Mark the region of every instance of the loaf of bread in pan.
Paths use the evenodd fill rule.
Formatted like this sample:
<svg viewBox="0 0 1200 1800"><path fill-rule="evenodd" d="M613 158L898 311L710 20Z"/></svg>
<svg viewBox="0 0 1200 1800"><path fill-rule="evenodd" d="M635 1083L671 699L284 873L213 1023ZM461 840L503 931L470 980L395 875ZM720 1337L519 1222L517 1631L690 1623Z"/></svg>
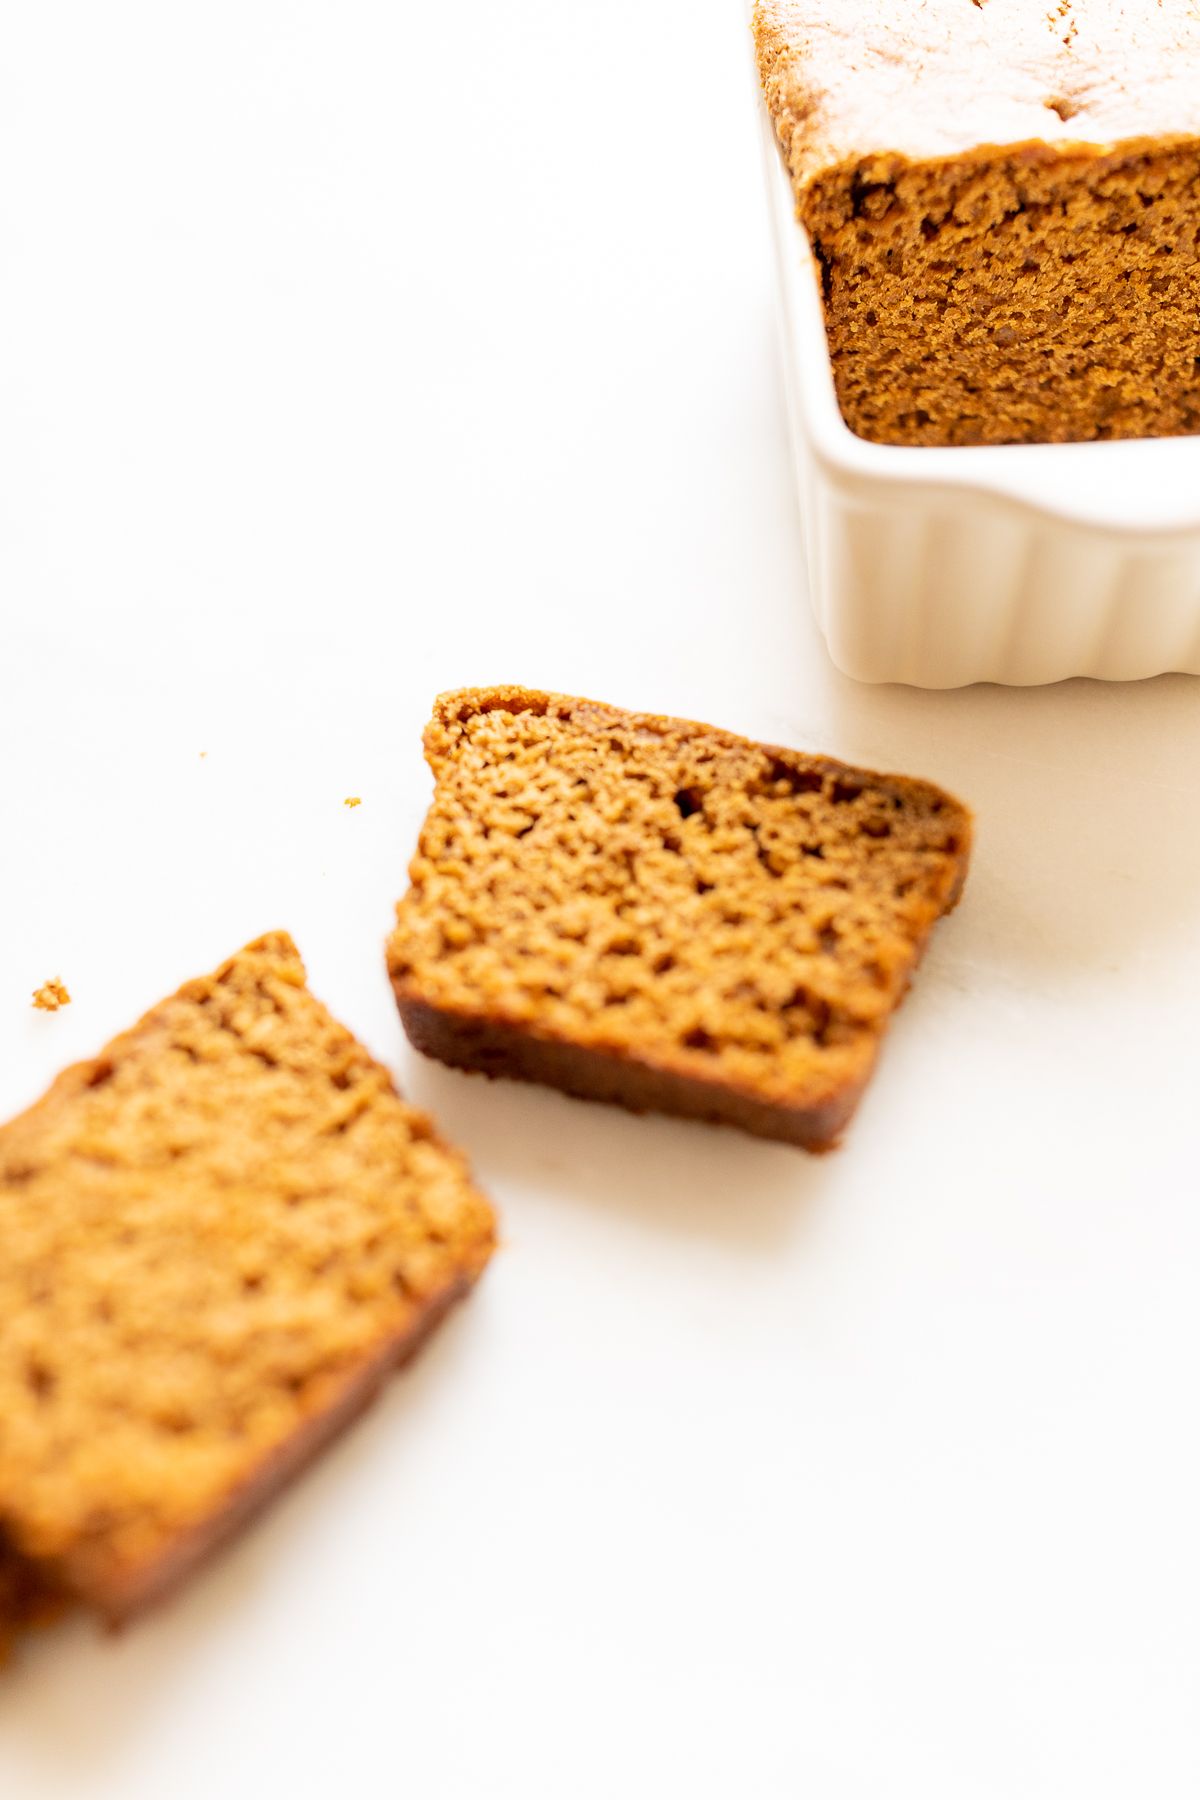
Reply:
<svg viewBox="0 0 1200 1800"><path fill-rule="evenodd" d="M387 1073L310 993L292 940L278 932L249 945L210 976L188 983L90 1061L64 1071L38 1103L0 1130L0 1637L61 1594L118 1621L154 1598L255 1510L357 1412L483 1269L493 1245L493 1218L460 1159L396 1093Z"/></svg>
<svg viewBox="0 0 1200 1800"><path fill-rule="evenodd" d="M418 1048L450 1064L545 1082L579 1095L723 1122L820 1150L837 1140L869 1076L882 1036L936 919L958 899L966 871L972 821L961 804L928 783L851 768L830 759L758 744L709 727L556 695L501 688L449 694L438 701L424 741L437 784L387 954L404 1027Z"/></svg>
<svg viewBox="0 0 1200 1800"><path fill-rule="evenodd" d="M820 268L836 388L845 420L859 435L886 443L959 445L1158 436L1200 431L1200 9L1190 0L857 0L757 0L754 25L761 79Z"/></svg>

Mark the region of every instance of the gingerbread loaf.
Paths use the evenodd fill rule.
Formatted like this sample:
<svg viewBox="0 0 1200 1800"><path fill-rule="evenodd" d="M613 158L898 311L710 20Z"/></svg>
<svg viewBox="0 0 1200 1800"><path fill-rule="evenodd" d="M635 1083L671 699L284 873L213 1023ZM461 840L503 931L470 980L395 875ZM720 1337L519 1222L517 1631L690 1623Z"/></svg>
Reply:
<svg viewBox="0 0 1200 1800"><path fill-rule="evenodd" d="M1186 0L889 0L757 0L753 26L762 83L823 280L825 313L838 400L849 427L865 438L893 444L960 445L1162 436L1200 431L1200 9Z"/></svg>
<svg viewBox="0 0 1200 1800"><path fill-rule="evenodd" d="M90 1061L64 1071L38 1103L0 1130L0 1639L59 1598L82 1601L117 1622L157 1597L246 1519L356 1414L482 1271L493 1245L493 1217L461 1158L396 1093L388 1074L310 993L292 940L278 932L251 944L209 976L188 983Z"/></svg>
<svg viewBox="0 0 1200 1800"><path fill-rule="evenodd" d="M498 687L439 698L424 741L436 788L388 947L389 969L405 1030L417 1048L452 1065L549 1083L577 1095L721 1122L821 1151L837 1141L869 1077L886 1027L937 918L956 903L966 874L972 820L963 805L929 783L852 768L831 759L759 744L713 728L552 694Z"/></svg>

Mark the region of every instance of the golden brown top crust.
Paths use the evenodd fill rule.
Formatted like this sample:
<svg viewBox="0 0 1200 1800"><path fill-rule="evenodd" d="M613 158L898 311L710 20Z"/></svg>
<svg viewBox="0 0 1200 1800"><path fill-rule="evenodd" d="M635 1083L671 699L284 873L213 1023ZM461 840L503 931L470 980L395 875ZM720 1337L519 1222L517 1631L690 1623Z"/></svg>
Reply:
<svg viewBox="0 0 1200 1800"><path fill-rule="evenodd" d="M289 1438L334 1401L352 1374L481 1269L492 1247L493 1220L462 1162L396 1094L388 1075L308 991L296 947L280 932L252 944L208 977L190 982L92 1060L64 1071L38 1104L0 1130L0 1523L22 1555L59 1559L70 1584L86 1594L146 1565L223 1506Z"/></svg>
<svg viewBox="0 0 1200 1800"><path fill-rule="evenodd" d="M437 786L388 953L399 996L622 1055L789 1105L813 1105L865 1078L879 1038L933 922L958 897L969 851L970 817L959 803L927 783L855 770L832 760L765 746L692 722L631 713L584 700L501 687L442 696L424 738Z"/></svg>
<svg viewBox="0 0 1200 1800"><path fill-rule="evenodd" d="M889 163L954 158L991 146L1049 146L1056 155L1138 141L1200 135L1200 0L757 0L754 25L760 75L799 196L823 173L883 156Z"/></svg>

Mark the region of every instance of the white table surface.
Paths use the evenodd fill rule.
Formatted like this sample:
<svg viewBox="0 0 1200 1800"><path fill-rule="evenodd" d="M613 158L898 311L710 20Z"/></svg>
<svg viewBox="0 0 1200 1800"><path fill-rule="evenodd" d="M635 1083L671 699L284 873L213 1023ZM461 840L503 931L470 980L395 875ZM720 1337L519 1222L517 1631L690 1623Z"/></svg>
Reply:
<svg viewBox="0 0 1200 1800"><path fill-rule="evenodd" d="M480 1291L371 1417L184 1596L117 1642L79 1622L35 1640L0 1684L0 1794L7 1800L188 1800L284 1794L498 1800L1193 1797L1200 1777L1199 1197L1196 1030L1200 982L1200 689L1194 681L939 694L857 688L830 668L808 616L781 398L759 157L739 0L461 0L453 7L217 0L204 8L80 4L12 9L0 81L0 1113L12 1112L167 990L270 926L293 931L320 993L468 1149L503 1214L505 1245ZM938 778L979 811L978 858L962 909L942 930L844 1150L830 1159L447 1073L407 1050L380 953L429 788L418 736L436 690L503 679L585 693ZM34 1014L30 990L60 973L75 999L59 1016Z"/></svg>

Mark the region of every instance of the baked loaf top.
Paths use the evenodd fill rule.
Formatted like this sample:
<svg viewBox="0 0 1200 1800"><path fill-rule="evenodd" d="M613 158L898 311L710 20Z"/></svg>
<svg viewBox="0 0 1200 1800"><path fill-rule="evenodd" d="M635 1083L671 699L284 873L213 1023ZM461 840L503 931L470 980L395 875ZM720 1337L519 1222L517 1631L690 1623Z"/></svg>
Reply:
<svg viewBox="0 0 1200 1800"><path fill-rule="evenodd" d="M388 1075L309 992L292 940L276 932L161 1003L92 1061L65 1070L39 1102L0 1132L0 1538L59 1579L67 1591L118 1617L162 1584L168 1568L201 1544L223 1514L287 1464L300 1440L314 1448L339 1417L481 1270L493 1245L493 1218L460 1157L438 1140L426 1118L399 1100Z"/></svg>
<svg viewBox="0 0 1200 1800"><path fill-rule="evenodd" d="M912 162L960 157L994 146L1048 146L1061 155L1133 141L1200 136L1200 7L1195 0L886 0L757 0L754 24L760 74L799 196L824 172L886 152Z"/></svg>
<svg viewBox="0 0 1200 1800"><path fill-rule="evenodd" d="M538 1037L617 1055L784 1108L818 1110L861 1085L930 927L959 896L972 832L966 809L930 783L852 769L834 760L758 744L710 727L516 687L451 693L438 700L424 742L437 784L388 951L398 1000L519 1028Z"/></svg>

